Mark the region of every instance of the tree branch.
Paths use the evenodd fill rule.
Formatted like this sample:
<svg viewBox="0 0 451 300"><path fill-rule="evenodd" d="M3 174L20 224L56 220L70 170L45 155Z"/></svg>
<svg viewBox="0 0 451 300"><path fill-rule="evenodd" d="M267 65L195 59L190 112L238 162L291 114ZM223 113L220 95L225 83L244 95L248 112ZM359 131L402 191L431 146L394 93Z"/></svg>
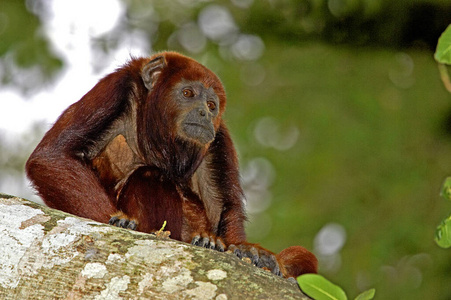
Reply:
<svg viewBox="0 0 451 300"><path fill-rule="evenodd" d="M81 218L42 206L16 197L0 194L0 299L144 299L148 298L157 299L307 299L293 283L244 262L229 253L221 253L169 239L158 239L153 235L117 228Z"/></svg>

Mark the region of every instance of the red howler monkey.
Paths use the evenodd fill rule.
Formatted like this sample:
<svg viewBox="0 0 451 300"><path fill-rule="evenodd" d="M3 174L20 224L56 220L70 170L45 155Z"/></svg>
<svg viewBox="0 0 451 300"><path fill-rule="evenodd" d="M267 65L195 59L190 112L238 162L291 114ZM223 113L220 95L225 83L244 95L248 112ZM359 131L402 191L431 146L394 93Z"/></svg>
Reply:
<svg viewBox="0 0 451 300"><path fill-rule="evenodd" d="M213 72L194 60L173 52L163 52L148 58L133 59L121 68L103 78L84 96L65 111L47 133L27 161L26 171L34 186L47 205L73 214L102 222L146 232L153 232L159 229L166 219L172 238L197 245L222 251L229 249L239 256L249 257L256 266L270 269L273 273L287 277L295 277L301 274L317 272L317 261L314 255L302 247L296 246L288 248L276 255L258 245L247 243L244 228L243 192L240 185L237 156L230 136L222 118L226 102L225 91L220 81Z"/></svg>

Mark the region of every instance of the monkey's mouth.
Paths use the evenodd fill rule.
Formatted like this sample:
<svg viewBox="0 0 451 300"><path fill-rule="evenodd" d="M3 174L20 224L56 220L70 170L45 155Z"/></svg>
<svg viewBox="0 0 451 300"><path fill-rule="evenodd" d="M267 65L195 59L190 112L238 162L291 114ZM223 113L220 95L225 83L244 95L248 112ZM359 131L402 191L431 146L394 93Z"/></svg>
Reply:
<svg viewBox="0 0 451 300"><path fill-rule="evenodd" d="M191 139L193 139L202 144L206 144L210 142L214 139L215 135L215 131L213 125L214 124L208 123L210 124L205 124L193 122L187 122L183 123L183 130L187 137Z"/></svg>

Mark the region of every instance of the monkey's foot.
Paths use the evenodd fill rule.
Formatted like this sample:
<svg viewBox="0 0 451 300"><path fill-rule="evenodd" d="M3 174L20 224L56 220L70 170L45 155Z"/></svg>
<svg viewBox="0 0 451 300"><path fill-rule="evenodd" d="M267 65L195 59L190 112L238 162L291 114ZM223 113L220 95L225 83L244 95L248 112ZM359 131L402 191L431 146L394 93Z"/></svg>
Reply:
<svg viewBox="0 0 451 300"><path fill-rule="evenodd" d="M279 276L283 276L282 275L278 262L275 255L271 252L267 250L256 244L245 243L236 245L233 244L228 246L228 251L230 251L241 259L246 258L250 259L251 263L256 266L270 271L274 274Z"/></svg>
<svg viewBox="0 0 451 300"><path fill-rule="evenodd" d="M127 215L121 212L118 212L118 213L112 216L109 221L109 224L117 227L129 229L134 230L136 230L137 226L137 222L128 217Z"/></svg>
<svg viewBox="0 0 451 300"><path fill-rule="evenodd" d="M202 248L207 248L221 252L225 252L225 245L221 238L206 234L197 234L195 235L194 235L191 241L191 244L197 246L204 247Z"/></svg>

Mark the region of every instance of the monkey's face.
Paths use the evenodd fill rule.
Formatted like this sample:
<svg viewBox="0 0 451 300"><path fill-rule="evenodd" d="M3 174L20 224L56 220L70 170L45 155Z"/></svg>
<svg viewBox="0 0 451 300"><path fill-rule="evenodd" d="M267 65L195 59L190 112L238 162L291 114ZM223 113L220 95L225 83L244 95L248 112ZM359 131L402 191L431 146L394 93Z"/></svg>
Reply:
<svg viewBox="0 0 451 300"><path fill-rule="evenodd" d="M177 152L177 156L192 156L203 155L215 137L222 121L221 116L225 109L226 101L225 91L218 77L208 69L194 60L175 53L168 52L153 58L141 68L142 81L147 93L142 95L145 100L139 103L140 110L139 117L142 121L138 123L138 131L141 135L140 146L145 157L158 152L159 156Z"/></svg>
<svg viewBox="0 0 451 300"><path fill-rule="evenodd" d="M214 140L216 134L217 124L219 124L220 108L219 98L212 87L206 87L201 81L190 81L182 79L174 88L172 97L177 103L180 113L176 122L178 126L177 131L180 138L194 142L203 146Z"/></svg>
<svg viewBox="0 0 451 300"><path fill-rule="evenodd" d="M215 138L222 123L222 114L225 110L226 100L225 91L218 77L211 71L194 60L176 53L167 52L162 55L156 55L141 68L141 75L143 86L139 88L142 96L137 99L138 110L137 115L137 132L140 151L147 164L156 166L165 172L166 176L173 178L187 178L193 174L201 162Z"/></svg>

